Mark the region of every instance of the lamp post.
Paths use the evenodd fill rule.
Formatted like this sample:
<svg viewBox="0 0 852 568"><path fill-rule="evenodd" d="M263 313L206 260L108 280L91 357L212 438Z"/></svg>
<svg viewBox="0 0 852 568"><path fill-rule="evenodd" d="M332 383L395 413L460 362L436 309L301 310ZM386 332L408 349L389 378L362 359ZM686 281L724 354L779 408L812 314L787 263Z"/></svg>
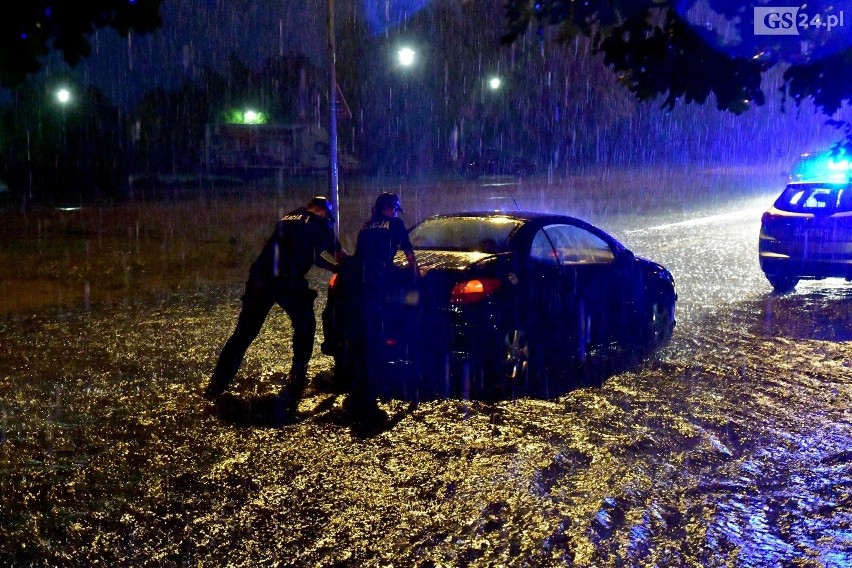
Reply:
<svg viewBox="0 0 852 568"><path fill-rule="evenodd" d="M338 186L337 102L336 57L336 50L334 16L334 0L327 0L327 26L329 61L329 170L329 197L336 219L334 226L335 235L339 234L340 213L339 209Z"/></svg>

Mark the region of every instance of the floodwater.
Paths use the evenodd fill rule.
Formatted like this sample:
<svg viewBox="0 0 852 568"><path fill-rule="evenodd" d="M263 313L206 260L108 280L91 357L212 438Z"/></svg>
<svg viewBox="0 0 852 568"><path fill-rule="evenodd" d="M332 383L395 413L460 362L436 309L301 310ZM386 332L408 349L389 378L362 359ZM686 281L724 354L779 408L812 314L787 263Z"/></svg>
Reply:
<svg viewBox="0 0 852 568"><path fill-rule="evenodd" d="M309 374L316 381L299 407L305 417L297 424L277 425L272 400L289 365L289 324L276 307L242 367L229 405L214 406L200 398L218 351L235 323L240 287L231 286L148 301L131 300L81 309L4 317L0 322L0 559L2 565L463 566L851 566L852 557L852 284L832 281L801 284L793 294L775 296L755 284L710 305L685 275L678 326L671 344L643 366L605 366L604 386L569 389L558 398L499 401L438 400L412 406L396 401L382 405L391 418L382 428L366 431L353 427L342 412L343 397L325 387L332 361L316 351ZM312 285L323 291L325 274L312 274ZM676 255L663 261L675 265L692 260Z"/></svg>
<svg viewBox="0 0 852 568"><path fill-rule="evenodd" d="M287 341L271 332L287 328L284 316L274 313L241 374L234 395L257 406L245 416L220 416L199 396L217 348L231 328L236 306L228 290L219 297L189 297L159 305L121 305L58 317L14 317L3 322L2 414L0 559L13 564L120 563L212 565L627 566L849 566L852 561L852 289L840 287L740 304L685 326L656 361L609 377L601 388L579 388L552 400L525 399L491 404L453 400L429 402L412 409L400 402L384 405L393 418L384 430L364 434L353 430L341 413L339 396L313 388L301 405L304 421L274 429L263 422L265 396L276 392L287 364L278 357ZM322 378L331 361L317 354L310 373Z"/></svg>

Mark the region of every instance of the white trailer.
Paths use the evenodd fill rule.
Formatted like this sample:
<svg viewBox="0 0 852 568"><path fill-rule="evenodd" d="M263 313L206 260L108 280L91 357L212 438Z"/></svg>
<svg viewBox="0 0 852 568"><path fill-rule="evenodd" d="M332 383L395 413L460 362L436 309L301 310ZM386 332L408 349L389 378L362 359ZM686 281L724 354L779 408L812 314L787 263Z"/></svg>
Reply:
<svg viewBox="0 0 852 568"><path fill-rule="evenodd" d="M259 173L276 171L281 174L301 175L322 174L329 170L329 136L326 130L319 126L310 124L208 124L206 128L205 153L205 163L208 172L218 174L240 172L250 173L254 171ZM339 168L344 171L355 172L360 165L357 159L344 153L338 152Z"/></svg>

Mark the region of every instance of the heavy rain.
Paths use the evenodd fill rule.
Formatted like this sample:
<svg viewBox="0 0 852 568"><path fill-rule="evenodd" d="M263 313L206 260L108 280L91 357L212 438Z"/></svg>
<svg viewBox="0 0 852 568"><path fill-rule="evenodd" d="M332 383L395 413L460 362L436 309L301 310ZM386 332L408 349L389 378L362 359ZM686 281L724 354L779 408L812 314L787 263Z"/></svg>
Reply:
<svg viewBox="0 0 852 568"><path fill-rule="evenodd" d="M379 192L398 193L407 227L434 213L486 209L549 211L576 216L603 228L637 254L663 264L674 275L678 296L674 337L646 361L609 352L593 352L581 377L568 375L560 392L487 401L456 398L381 401L388 420L368 430L355 427L344 410L347 395L333 389L334 360L320 351L323 326L319 325L298 422L282 423L277 395L287 381L293 332L288 316L274 307L227 394L214 404L201 397L222 346L233 330L248 269L279 217L329 189L328 173L259 168L256 156L225 172L227 134L214 126L267 120L266 128L328 120L324 81L326 2L255 3L244 11L222 1L185 0L162 4L163 28L128 39L102 28L93 37L93 54L72 70L51 55L45 69L1 98L0 201L0 565L469 566L850 566L852 557L852 284L842 279L802 280L791 293L774 293L758 262L757 242L763 214L782 190L800 153L827 148L840 134L806 101L799 107L771 96L739 117L707 105L641 103L619 85L584 39L560 46L555 28L534 29L502 48L502 2L338 2L338 80L347 111L341 113L339 235L349 251ZM485 149L532 164L532 172L470 171ZM314 267L308 274L318 317L326 301L329 272ZM402 70L394 60L400 38L409 39L413 66ZM769 74L767 94L780 85L781 76Z"/></svg>

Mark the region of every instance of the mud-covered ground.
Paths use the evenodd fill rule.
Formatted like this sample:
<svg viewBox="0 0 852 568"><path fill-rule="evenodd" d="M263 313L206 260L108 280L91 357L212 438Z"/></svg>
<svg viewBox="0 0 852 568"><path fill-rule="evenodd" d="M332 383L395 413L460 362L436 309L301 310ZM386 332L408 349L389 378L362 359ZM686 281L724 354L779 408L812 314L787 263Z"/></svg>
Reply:
<svg viewBox="0 0 852 568"><path fill-rule="evenodd" d="M131 300L7 315L0 319L0 565L412 566L851 566L852 552L852 285L802 286L796 294L749 299L692 315L678 326L672 343L653 361L632 369L602 361L596 366L609 374L601 387L576 388L550 400L522 399L489 404L457 400L384 404L392 419L379 431L354 430L341 412L342 397L313 386L299 408L306 416L299 424L275 427L270 405L289 363L289 325L277 309L250 351L234 390L237 407L219 413L200 397L218 350L233 327L241 287L237 283ZM309 371L318 383L329 376L331 361L317 351ZM323 290L323 273L312 274L314 287Z"/></svg>

